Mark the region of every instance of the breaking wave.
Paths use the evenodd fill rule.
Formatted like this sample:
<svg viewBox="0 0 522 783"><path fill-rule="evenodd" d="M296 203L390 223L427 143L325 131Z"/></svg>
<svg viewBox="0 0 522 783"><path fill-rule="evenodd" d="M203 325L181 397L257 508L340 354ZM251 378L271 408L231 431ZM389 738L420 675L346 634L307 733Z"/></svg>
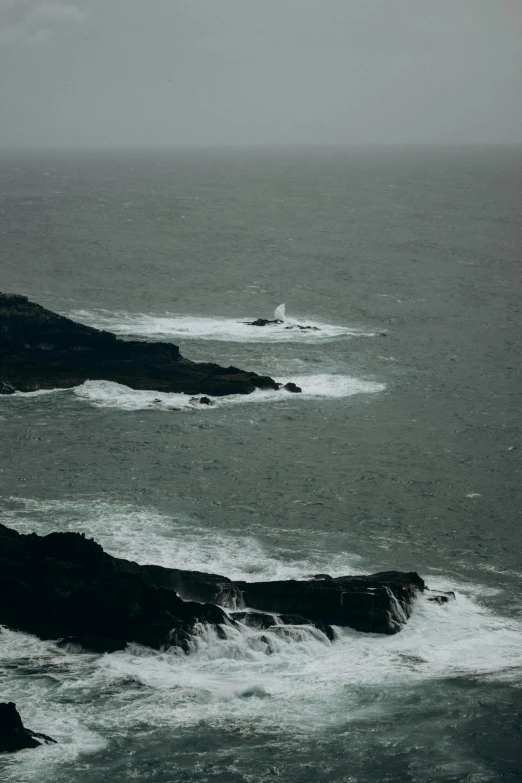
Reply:
<svg viewBox="0 0 522 783"><path fill-rule="evenodd" d="M302 393L292 393L282 389L278 391L270 390L258 390L248 395L231 395L223 397L210 397L211 405L200 405L199 396L193 397L184 394L134 390L123 385L107 381L88 381L80 386L74 388L74 394L98 407L119 408L126 410L168 410L173 411L218 409L246 403L263 403L313 399L314 398L337 398L348 397L358 394L370 394L385 390L385 385L381 383L366 381L348 376L324 374L296 376L285 378L283 382L292 381L302 388Z"/></svg>

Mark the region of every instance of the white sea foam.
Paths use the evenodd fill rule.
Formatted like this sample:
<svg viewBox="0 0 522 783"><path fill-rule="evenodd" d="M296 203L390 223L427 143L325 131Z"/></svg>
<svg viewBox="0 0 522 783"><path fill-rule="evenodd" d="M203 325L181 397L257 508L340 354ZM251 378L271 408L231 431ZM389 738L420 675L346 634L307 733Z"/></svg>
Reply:
<svg viewBox="0 0 522 783"><path fill-rule="evenodd" d="M18 397L22 397L27 398L43 396L56 393L61 392L67 391L67 389L59 388L55 388L51 389L41 389L34 391L25 392L17 391L7 396L7 398Z"/></svg>
<svg viewBox="0 0 522 783"><path fill-rule="evenodd" d="M339 628L332 643L322 633L303 627L258 631L245 627L226 627L224 640L209 628L200 628L188 656L177 650L158 653L133 644L121 652L99 656L63 652L25 635L4 631L0 637L0 651L11 663L3 685L4 698L16 700L27 724L55 736L61 743L15 761L7 780L53 780L53 765L101 748L104 734L133 734L138 727L176 729L201 725L240 731L282 731L317 732L393 708L393 691L413 684L463 676L477 676L511 682L520 677L522 662L522 627L518 622L497 616L459 592L456 601L442 607L421 599L403 632L391 637L363 634ZM378 687L389 699L378 705L365 699L365 689ZM26 677L27 668L45 676Z"/></svg>
<svg viewBox="0 0 522 783"><path fill-rule="evenodd" d="M73 531L82 532L96 540L110 554L143 563L151 563L168 567L182 567L191 570L219 573L234 579L253 580L272 580L304 577L327 570L333 576L360 572L359 558L339 546L332 552L330 546L332 535L315 531L312 543L307 540L304 547L299 545L296 534L300 539L305 531L272 530L257 524L250 524L248 529L221 531L206 526L194 516L183 513L172 516L161 514L151 509L138 509L130 505L93 501L38 501L20 498L10 498L11 510L3 512L2 521L23 533L36 532L41 535L54 531L64 532Z"/></svg>
<svg viewBox="0 0 522 783"><path fill-rule="evenodd" d="M208 411L213 409L248 403L293 401L317 398L336 398L349 397L356 394L369 394L385 390L385 384L360 379L344 375L320 374L318 375L298 375L281 379L280 383L293 382L302 388L302 393L296 394L282 389L278 391L270 390L258 390L248 395L231 395L223 397L211 397L212 406L199 405L199 397L192 398L184 394L172 394L150 391L134 390L120 384L107 381L88 381L80 386L74 388L74 394L98 407L120 408L126 410L203 410Z"/></svg>
<svg viewBox="0 0 522 783"><path fill-rule="evenodd" d="M130 313L126 311L110 311L109 310L76 310L66 314L72 319L93 327L110 331L118 335L141 337L152 339L191 339L242 342L303 342L312 343L330 339L369 336L375 336L374 333L362 329L313 321L307 318L292 318L283 314L283 324L271 324L263 327L251 326L245 322L254 321L259 316L248 316L237 318L213 317L167 313L162 314ZM298 329L298 325L317 327L318 331ZM279 306L276 312L280 312Z"/></svg>

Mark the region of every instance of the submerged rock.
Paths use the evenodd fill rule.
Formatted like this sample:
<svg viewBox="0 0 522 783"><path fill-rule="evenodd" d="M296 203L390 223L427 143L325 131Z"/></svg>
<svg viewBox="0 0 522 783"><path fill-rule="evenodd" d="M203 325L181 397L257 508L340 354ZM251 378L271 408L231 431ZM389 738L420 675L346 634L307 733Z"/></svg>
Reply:
<svg viewBox="0 0 522 783"><path fill-rule="evenodd" d="M213 363L196 363L181 356L178 346L169 343L123 340L110 333L80 324L50 311L20 295L0 293L0 394L10 394L16 391L30 392L42 389L67 388L79 385L88 380L105 380L119 383L134 389L171 393L202 394L217 396L233 394L248 394L257 389L278 389L277 383L272 378L241 370L232 366L225 368Z"/></svg>
<svg viewBox="0 0 522 783"><path fill-rule="evenodd" d="M44 734L35 732L25 728L16 707L15 703L11 702L4 703L0 703L0 752L13 752L24 749L31 748L35 748L43 744L55 744L56 741Z"/></svg>
<svg viewBox="0 0 522 783"><path fill-rule="evenodd" d="M333 639L332 625L345 626L361 631L388 634L398 633L410 615L416 595L426 589L423 581L417 573L388 572L365 576L323 577L319 575L311 579L268 582L233 581L221 575L139 564L109 555L94 541L78 533L52 533L43 537L33 534L25 535L0 524L0 624L47 639L59 640L63 646L100 652L121 649L132 641L157 649L175 645L187 650L191 638L200 623L213 625L219 633L219 626L235 625L237 620L256 624L261 630L276 625L312 625ZM255 615L236 612L243 607L258 610ZM224 608L237 610L228 615Z"/></svg>
<svg viewBox="0 0 522 783"><path fill-rule="evenodd" d="M455 593L452 591L443 591L427 590L432 594L426 597L428 601L437 603L441 605L449 602L456 599Z"/></svg>

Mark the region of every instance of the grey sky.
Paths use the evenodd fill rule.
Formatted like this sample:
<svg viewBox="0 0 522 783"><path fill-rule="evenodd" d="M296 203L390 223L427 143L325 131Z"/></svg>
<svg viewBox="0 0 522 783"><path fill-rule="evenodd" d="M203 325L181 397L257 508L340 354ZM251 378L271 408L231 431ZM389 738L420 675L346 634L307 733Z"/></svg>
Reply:
<svg viewBox="0 0 522 783"><path fill-rule="evenodd" d="M522 0L227 0L75 0L60 2L33 0L0 0L0 145L184 145L406 143L522 143Z"/></svg>

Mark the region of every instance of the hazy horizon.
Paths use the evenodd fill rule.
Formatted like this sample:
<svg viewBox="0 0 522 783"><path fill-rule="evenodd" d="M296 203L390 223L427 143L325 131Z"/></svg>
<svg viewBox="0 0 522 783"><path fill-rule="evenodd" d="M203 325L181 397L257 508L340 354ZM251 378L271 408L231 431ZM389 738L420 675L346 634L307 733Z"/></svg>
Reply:
<svg viewBox="0 0 522 783"><path fill-rule="evenodd" d="M154 0L154 4L136 0L45 2L41 0L0 0L0 147L7 148L291 147L516 145L522 143L522 103L518 97L522 80L522 4L516 0L441 0L436 3L420 0L268 0L258 7L233 0Z"/></svg>
<svg viewBox="0 0 522 783"><path fill-rule="evenodd" d="M395 143L381 143L377 142L365 144L360 143L334 144L317 143L257 144L240 143L232 144L156 144L114 144L82 145L71 143L56 145L49 144L33 145L0 144L0 152L60 152L64 151L93 152L121 152L186 151L195 150L199 151L268 150L361 150L413 150L417 149L428 150L445 150L458 149L465 150L494 148L495 149L510 149L522 147L522 141L518 142L480 142L458 143L447 142L438 144L429 142Z"/></svg>

